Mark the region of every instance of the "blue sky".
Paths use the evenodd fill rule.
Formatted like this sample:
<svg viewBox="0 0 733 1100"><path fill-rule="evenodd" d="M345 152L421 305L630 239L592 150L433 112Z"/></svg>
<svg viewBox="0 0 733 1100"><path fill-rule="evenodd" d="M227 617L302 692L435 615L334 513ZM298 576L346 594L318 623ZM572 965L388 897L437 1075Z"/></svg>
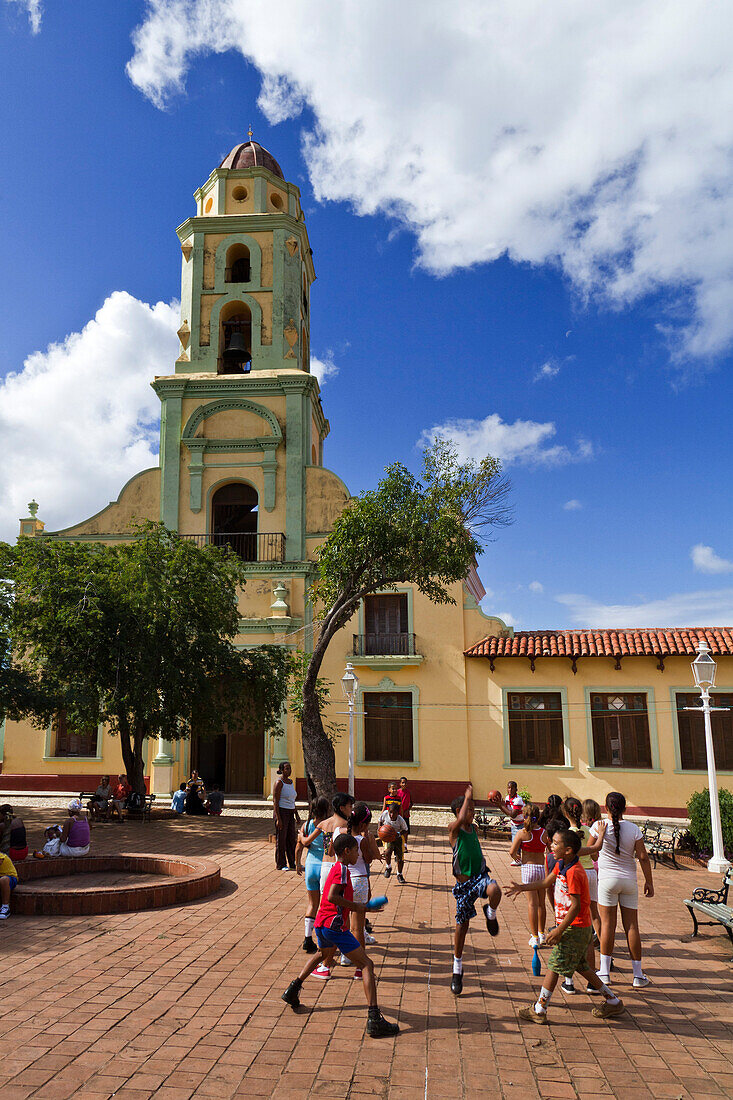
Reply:
<svg viewBox="0 0 733 1100"><path fill-rule="evenodd" d="M338 370L324 381L323 402L332 427L324 459L355 492L372 485L390 460L419 467L419 439L436 426L454 435L467 455L500 449L514 487L515 523L488 546L480 564L489 611L510 617L516 628L730 623L733 619L733 541L729 511L733 246L730 159L730 62L716 53L728 15L721 7L692 35L682 5L670 5L667 46L630 61L616 15L628 5L599 5L591 28L610 53L596 58L598 72L611 65L613 33L628 66L617 99L596 95L596 75L584 89L563 87L574 57L587 57L587 41L568 42L562 3L547 34L564 34L563 72L528 64L533 89L517 104L513 81L526 56L519 26L503 46L516 63L463 91L414 74L436 72L428 25L417 57L405 50L404 73L368 47L379 31L380 3L339 28L340 10L327 3L310 5L310 24L288 3L294 41L273 40L266 7L237 0L129 2L101 6L96 2L4 0L0 7L5 261L0 272L6 308L0 352L0 427L7 459L0 474L0 537L12 538L25 502L34 495L49 526L61 526L102 508L134 470L155 460L155 407L145 381L175 358L171 303L179 293L180 255L174 230L193 210L192 193L249 126L301 188L318 277L312 296L313 352ZM459 73L473 47L450 26L440 29L441 66ZM680 94L675 140L664 115L671 86ZM684 42L697 83L687 88L674 33ZM641 3L650 42L654 39L653 12ZM623 146L641 115L647 128ZM539 159L531 174L520 167L528 155ZM653 87L640 106L634 88ZM337 42L351 43L345 63Z"/></svg>

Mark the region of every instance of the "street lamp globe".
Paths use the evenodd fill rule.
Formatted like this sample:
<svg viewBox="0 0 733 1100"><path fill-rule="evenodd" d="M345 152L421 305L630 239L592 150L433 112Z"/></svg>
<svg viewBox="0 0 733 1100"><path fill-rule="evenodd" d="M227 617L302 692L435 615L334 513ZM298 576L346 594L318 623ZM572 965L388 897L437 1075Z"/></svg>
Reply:
<svg viewBox="0 0 733 1100"><path fill-rule="evenodd" d="M345 674L341 679L341 683L344 695L350 705L354 704L359 684L359 680L354 672L352 663L347 663Z"/></svg>
<svg viewBox="0 0 733 1100"><path fill-rule="evenodd" d="M703 690L708 690L715 684L716 670L716 663L710 654L707 643L703 641L698 641L698 654L691 666L696 685Z"/></svg>

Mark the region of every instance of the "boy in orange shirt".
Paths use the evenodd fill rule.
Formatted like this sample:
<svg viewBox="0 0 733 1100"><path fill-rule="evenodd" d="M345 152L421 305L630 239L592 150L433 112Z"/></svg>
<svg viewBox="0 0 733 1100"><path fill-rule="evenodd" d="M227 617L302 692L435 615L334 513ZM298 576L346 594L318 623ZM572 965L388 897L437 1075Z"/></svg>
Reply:
<svg viewBox="0 0 733 1100"><path fill-rule="evenodd" d="M602 1019L618 1016L624 1012L624 1005L587 965L587 950L592 938L592 927L588 881L585 871L577 858L582 844L580 835L570 830L561 830L555 833L552 843L552 852L557 862L551 873L544 880L523 884L513 883L504 891L510 897L528 890L538 890L554 886L555 911L557 926L546 935L546 944L553 947L547 962L547 974L536 1004L518 1011L520 1019L547 1025L547 1006L560 976L571 979L576 971L595 989L604 995L604 1003L592 1010L592 1015Z"/></svg>

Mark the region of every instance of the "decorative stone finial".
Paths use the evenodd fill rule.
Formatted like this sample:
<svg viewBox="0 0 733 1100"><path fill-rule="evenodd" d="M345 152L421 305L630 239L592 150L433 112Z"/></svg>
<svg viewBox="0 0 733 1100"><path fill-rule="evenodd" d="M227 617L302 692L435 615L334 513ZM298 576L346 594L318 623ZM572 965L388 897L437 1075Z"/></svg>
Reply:
<svg viewBox="0 0 733 1100"><path fill-rule="evenodd" d="M286 586L279 582L273 587L273 594L274 598L271 607L271 617L276 618L282 617L284 618L289 616L289 607L285 599L287 592Z"/></svg>
<svg viewBox="0 0 733 1100"><path fill-rule="evenodd" d="M34 499L27 505L30 516L35 520L37 513L39 505Z"/></svg>

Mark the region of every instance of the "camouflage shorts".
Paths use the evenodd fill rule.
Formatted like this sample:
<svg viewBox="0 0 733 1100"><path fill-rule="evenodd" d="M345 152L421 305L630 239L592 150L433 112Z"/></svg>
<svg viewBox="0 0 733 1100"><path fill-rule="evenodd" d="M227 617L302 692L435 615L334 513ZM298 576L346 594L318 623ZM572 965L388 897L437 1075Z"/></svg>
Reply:
<svg viewBox="0 0 733 1100"><path fill-rule="evenodd" d="M588 947L592 939L592 927L571 926L563 934L559 942L550 952L547 963L548 970L566 977L571 978L576 970L587 968L586 956Z"/></svg>

